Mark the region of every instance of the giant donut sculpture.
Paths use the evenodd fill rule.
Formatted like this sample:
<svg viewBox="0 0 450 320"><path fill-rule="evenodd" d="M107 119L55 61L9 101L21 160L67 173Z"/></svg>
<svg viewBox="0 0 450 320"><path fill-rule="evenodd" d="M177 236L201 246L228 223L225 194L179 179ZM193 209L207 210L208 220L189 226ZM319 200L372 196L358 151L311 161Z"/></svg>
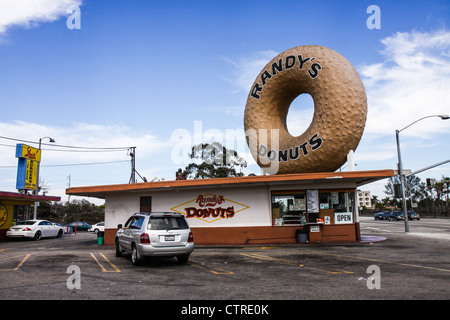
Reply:
<svg viewBox="0 0 450 320"><path fill-rule="evenodd" d="M350 62L337 52L322 46L307 45L293 48L278 55L263 68L252 86L247 100L244 117L244 125L250 150L255 160L263 170L271 174L321 172L333 172L343 165L350 150L355 150L364 130L367 112L367 99L363 84L357 72ZM290 135L287 129L286 120L290 105L297 96L305 93L310 94L314 101L314 115L311 123L305 132L297 137Z"/></svg>

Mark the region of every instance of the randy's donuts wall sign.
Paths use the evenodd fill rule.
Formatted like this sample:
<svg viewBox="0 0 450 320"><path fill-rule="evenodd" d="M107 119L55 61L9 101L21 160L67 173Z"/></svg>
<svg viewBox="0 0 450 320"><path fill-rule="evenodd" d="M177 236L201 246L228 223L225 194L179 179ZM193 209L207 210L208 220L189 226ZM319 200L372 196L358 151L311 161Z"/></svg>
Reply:
<svg viewBox="0 0 450 320"><path fill-rule="evenodd" d="M361 138L365 126L367 111L367 99L363 84L357 72L350 62L337 52L322 46L307 45L289 49L272 59L263 69L257 77L249 92L244 115L244 125L250 150L257 163L267 172L272 174L281 173L332 172L344 165L349 150L355 150ZM302 135L295 137L289 134L286 123L287 114L292 101L301 94L310 94L314 101L314 113L312 122Z"/></svg>

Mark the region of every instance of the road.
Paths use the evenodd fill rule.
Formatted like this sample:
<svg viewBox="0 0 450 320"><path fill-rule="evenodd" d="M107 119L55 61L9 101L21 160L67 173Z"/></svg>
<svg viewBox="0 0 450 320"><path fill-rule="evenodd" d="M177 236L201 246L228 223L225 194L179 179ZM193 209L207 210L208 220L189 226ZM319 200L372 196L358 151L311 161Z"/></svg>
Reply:
<svg viewBox="0 0 450 320"><path fill-rule="evenodd" d="M128 257L116 258L113 247L97 245L95 235L81 232L58 239L44 239L40 241L12 241L0 242L0 299L82 300L86 299L119 300L149 299L154 300L183 300L181 307L187 307L188 300L197 302L214 300L229 301L268 301L329 300L371 300L376 299L399 300L450 300L450 220L426 219L410 222L411 233L405 235L403 222L375 221L371 218L361 217L361 234L387 240L352 244L305 244L276 246L197 247L187 265L178 265L175 259L161 259L148 261L141 267L133 267Z"/></svg>

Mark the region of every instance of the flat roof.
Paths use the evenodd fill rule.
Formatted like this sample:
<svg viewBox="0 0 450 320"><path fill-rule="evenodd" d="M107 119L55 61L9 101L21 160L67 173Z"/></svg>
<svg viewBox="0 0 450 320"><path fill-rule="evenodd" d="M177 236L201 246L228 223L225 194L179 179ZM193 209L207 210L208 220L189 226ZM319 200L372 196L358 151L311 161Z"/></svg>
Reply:
<svg viewBox="0 0 450 320"><path fill-rule="evenodd" d="M394 170L387 169L385 170L359 171L333 172L305 173L293 174L267 175L238 177L234 177L203 179L178 180L150 182L123 184L77 187L74 187L66 189L66 194L70 195L94 197L105 199L107 194L119 192L159 191L175 189L176 190L209 187L234 187L266 185L287 185L295 183L320 183L332 181L344 181L354 183L357 187L380 180L394 176Z"/></svg>
<svg viewBox="0 0 450 320"><path fill-rule="evenodd" d="M24 200L33 202L36 201L60 201L62 197L52 196L37 195L29 194L25 194L13 192L0 191L0 200L6 199L9 200Z"/></svg>

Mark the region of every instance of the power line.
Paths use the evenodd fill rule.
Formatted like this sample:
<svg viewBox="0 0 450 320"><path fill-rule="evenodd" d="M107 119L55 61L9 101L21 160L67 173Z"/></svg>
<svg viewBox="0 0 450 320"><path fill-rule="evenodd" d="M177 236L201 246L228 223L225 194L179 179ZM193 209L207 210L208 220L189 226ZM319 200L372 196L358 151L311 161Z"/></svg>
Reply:
<svg viewBox="0 0 450 320"><path fill-rule="evenodd" d="M117 160L119 161L100 162L84 163L68 164L64 164L46 165L41 165L41 167L55 167L74 166L95 165L102 164L111 164L116 163L131 162L128 160ZM17 164L16 166L0 166L0 169L5 168L17 168Z"/></svg>
<svg viewBox="0 0 450 320"><path fill-rule="evenodd" d="M70 164L65 164L47 165L41 165L41 167L53 167L70 166L77 166L90 165L107 164L117 163L130 162L129 160L121 160L117 161L101 162L86 163Z"/></svg>
<svg viewBox="0 0 450 320"><path fill-rule="evenodd" d="M57 149L45 148L41 148L42 150L49 151L64 152L87 153L92 153L111 152L118 152L125 151L125 149L104 150L82 150L62 149ZM12 145L2 144L0 142L0 146L15 148L16 148L16 145Z"/></svg>
<svg viewBox="0 0 450 320"><path fill-rule="evenodd" d="M65 148L74 149L96 150L101 150L120 151L127 150L131 147L83 147L79 146L61 145L56 144L52 143L43 143L42 141L41 145L45 145L49 146ZM31 144L39 144L39 142L37 142L26 140L1 136L0 137L2 139L10 140L14 141L23 142ZM51 149L47 149L45 150L59 151L61 150ZM81 152L89 152L87 151L78 151Z"/></svg>

